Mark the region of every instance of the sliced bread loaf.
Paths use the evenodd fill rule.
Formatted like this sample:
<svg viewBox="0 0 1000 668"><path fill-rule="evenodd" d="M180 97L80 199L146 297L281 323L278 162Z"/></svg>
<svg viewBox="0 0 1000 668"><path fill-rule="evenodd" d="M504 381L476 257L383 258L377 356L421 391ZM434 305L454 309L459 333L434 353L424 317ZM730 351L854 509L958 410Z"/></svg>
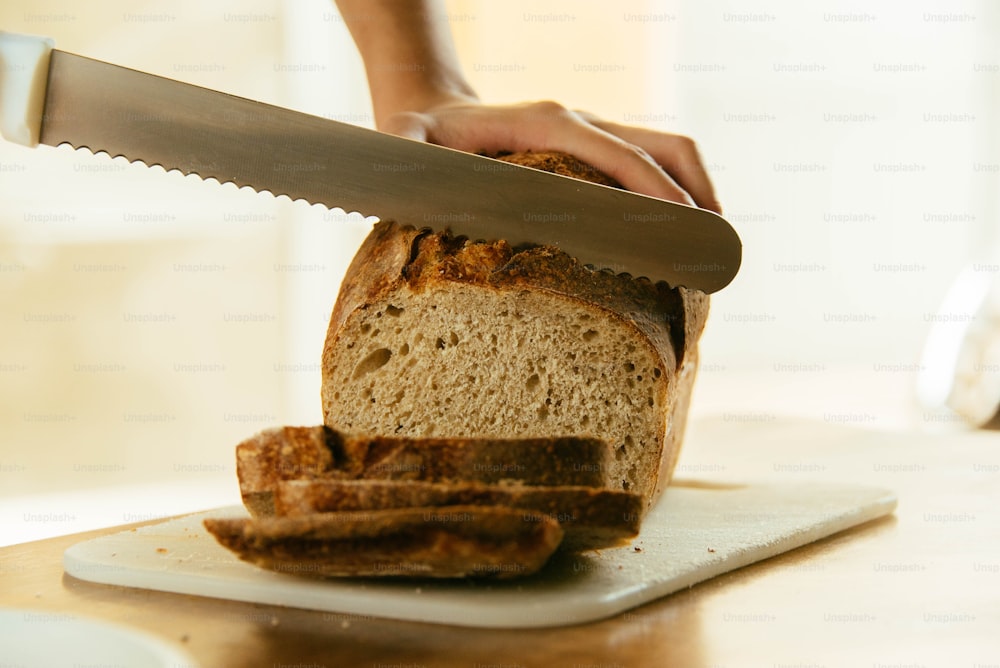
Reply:
<svg viewBox="0 0 1000 668"><path fill-rule="evenodd" d="M346 274L330 322L322 359L322 398L325 424L339 430L382 436L473 438L539 438L579 436L604 439L613 444L613 457L604 473L604 487L639 493L649 507L669 480L679 451L697 360L696 344L707 316L707 295L586 267L553 247L512 248L504 241L479 242L381 221L365 241ZM522 154L507 159L586 178L593 176L567 155Z"/></svg>
<svg viewBox="0 0 1000 668"><path fill-rule="evenodd" d="M243 498L254 520L205 520L215 538L246 560L279 571L309 575L462 577L469 576L513 577L536 572L561 542L572 550L614 545L636 534L642 516L668 483L677 460L697 366L697 343L708 313L706 294L583 266L556 248L469 240L391 222L377 223L348 270L330 320L322 361L322 397L325 427L290 427L264 432L238 446L238 470ZM530 153L505 156L505 160L616 186L600 172L567 155Z"/></svg>

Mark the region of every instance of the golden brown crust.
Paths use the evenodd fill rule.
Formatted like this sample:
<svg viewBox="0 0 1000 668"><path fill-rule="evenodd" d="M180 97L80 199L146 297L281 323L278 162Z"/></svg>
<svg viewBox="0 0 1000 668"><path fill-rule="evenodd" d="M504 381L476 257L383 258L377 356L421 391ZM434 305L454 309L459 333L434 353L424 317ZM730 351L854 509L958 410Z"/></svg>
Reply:
<svg viewBox="0 0 1000 668"><path fill-rule="evenodd" d="M559 523L548 516L517 509L464 506L324 513L298 517L279 517L256 519L205 519L204 526L223 545L250 563L283 573L311 576L433 577L483 577L503 579L528 575L541 568L558 546L563 536Z"/></svg>
<svg viewBox="0 0 1000 668"><path fill-rule="evenodd" d="M621 188L620 184L614 179L589 164L578 159L574 156L558 152L522 152L520 153L508 153L495 156L499 160L558 174L569 177L581 179L607 186Z"/></svg>
<svg viewBox="0 0 1000 668"><path fill-rule="evenodd" d="M377 223L362 244L345 273L331 317L329 331L338 331L346 319L355 309L374 302L383 294L387 292L400 280L403 270L410 261L414 241L424 233L412 227L402 228L389 224Z"/></svg>

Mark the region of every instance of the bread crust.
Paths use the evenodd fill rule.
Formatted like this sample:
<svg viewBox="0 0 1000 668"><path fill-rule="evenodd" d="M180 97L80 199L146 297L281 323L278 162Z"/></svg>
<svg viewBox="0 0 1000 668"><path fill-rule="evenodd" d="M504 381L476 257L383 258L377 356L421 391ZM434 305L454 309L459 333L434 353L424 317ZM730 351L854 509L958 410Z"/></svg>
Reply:
<svg viewBox="0 0 1000 668"><path fill-rule="evenodd" d="M245 506L255 517L274 515L273 495L271 491L278 480L304 479L311 480L334 468L335 463L329 441L331 435L323 428L286 426L262 431L240 443L236 449L236 464L241 494Z"/></svg>

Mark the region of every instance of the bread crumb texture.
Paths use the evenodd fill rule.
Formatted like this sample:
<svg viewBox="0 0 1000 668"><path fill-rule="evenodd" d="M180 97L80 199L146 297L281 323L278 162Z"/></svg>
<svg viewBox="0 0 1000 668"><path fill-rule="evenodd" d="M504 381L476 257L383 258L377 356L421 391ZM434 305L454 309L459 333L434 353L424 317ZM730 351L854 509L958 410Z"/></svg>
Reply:
<svg viewBox="0 0 1000 668"><path fill-rule="evenodd" d="M656 449L657 428L653 421L636 417L663 414L668 377L656 355L639 341L634 326L551 293L495 289L466 284L461 290L442 288L414 292L406 288L395 291L380 307L358 310L341 332L338 354L326 383L331 391L326 407L326 422L346 431L417 437L442 436L509 437L598 436L614 443L624 490L640 482L639 462L629 458L629 449Z"/></svg>

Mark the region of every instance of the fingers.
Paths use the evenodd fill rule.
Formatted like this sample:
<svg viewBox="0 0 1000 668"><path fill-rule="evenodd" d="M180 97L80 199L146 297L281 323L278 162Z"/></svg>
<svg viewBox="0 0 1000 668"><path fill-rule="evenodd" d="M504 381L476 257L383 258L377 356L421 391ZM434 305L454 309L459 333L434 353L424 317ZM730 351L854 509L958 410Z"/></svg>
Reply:
<svg viewBox="0 0 1000 668"><path fill-rule="evenodd" d="M572 154L612 177L628 190L692 206L695 202L683 186L668 173L640 146L588 123L577 122L561 124L553 129L549 136L551 148Z"/></svg>
<svg viewBox="0 0 1000 668"><path fill-rule="evenodd" d="M587 114L582 115L588 122L628 142L644 148L661 167L685 190L689 193L698 206L721 213L721 206L715 193L713 185L695 142L690 137L603 121Z"/></svg>
<svg viewBox="0 0 1000 668"><path fill-rule="evenodd" d="M387 133L419 141L428 141L428 132L426 119L420 114L412 112L402 112L390 116L379 130Z"/></svg>
<svg viewBox="0 0 1000 668"><path fill-rule="evenodd" d="M712 184L694 142L687 137L603 121L589 114L571 111L555 102L537 102L510 106L492 106L462 103L442 106L422 113L404 112L389 117L381 130L409 138L434 143L469 152L532 151L553 150L572 154L612 177L628 190L685 204L694 205L721 212Z"/></svg>
<svg viewBox="0 0 1000 668"><path fill-rule="evenodd" d="M464 107L452 109L452 115L446 109L435 115L434 127L428 140L464 150L490 152L500 151L555 150L571 154L609 175L629 190L690 205L695 203L686 191L640 147L598 127L555 102L537 102L505 107L478 106L471 110Z"/></svg>

